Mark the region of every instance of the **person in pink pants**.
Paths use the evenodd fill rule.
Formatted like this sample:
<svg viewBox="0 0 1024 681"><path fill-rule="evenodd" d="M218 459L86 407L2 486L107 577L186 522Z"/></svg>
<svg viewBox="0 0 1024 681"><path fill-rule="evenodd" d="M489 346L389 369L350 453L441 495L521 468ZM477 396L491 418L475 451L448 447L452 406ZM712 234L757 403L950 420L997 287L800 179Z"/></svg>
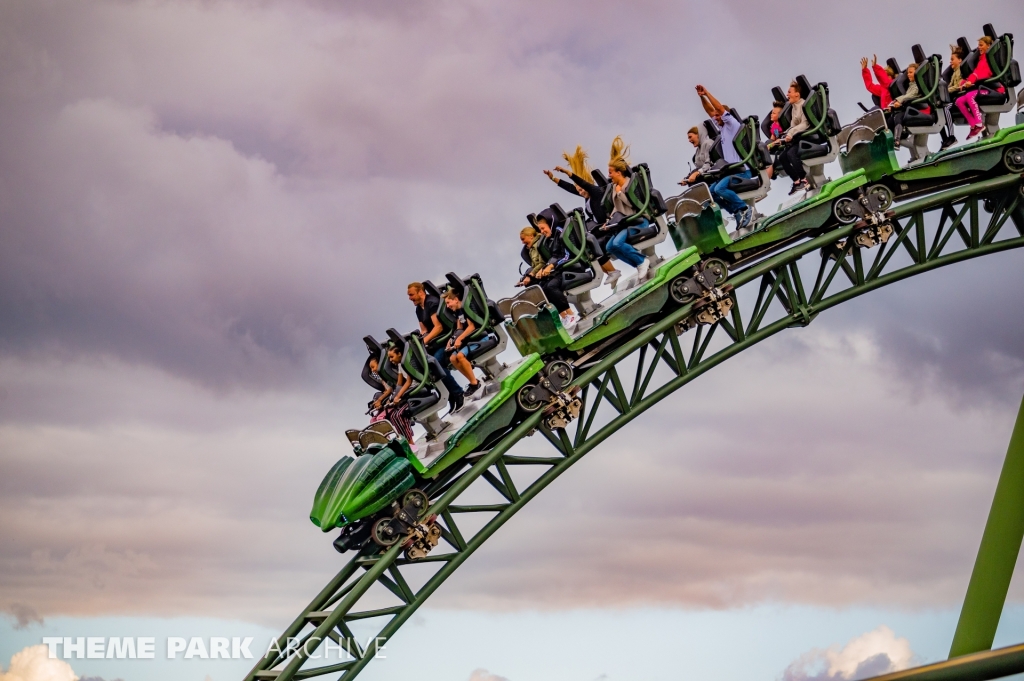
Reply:
<svg viewBox="0 0 1024 681"><path fill-rule="evenodd" d="M969 76L963 79L961 88L967 92L956 99L955 103L970 126L970 130L967 139L971 139L979 134L984 130L983 119L978 105L976 101L979 92L976 86L979 81L983 81L992 77L993 73L987 59L987 52L993 43L993 39L988 36L983 36L978 42L979 59L975 68ZM998 85L998 92L1005 92L1003 85Z"/></svg>

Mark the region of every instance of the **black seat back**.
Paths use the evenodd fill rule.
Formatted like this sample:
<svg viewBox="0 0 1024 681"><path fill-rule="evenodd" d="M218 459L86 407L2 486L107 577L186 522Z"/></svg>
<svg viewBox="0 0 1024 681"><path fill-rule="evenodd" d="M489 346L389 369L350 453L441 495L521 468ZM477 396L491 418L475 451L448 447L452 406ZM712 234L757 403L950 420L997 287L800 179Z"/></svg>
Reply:
<svg viewBox="0 0 1024 681"><path fill-rule="evenodd" d="M788 129L791 125L792 106L783 90L780 87L776 86L771 89L774 101L783 102L783 107L780 113L778 121L783 130ZM766 138L770 136L771 119L770 110L762 125L762 131Z"/></svg>
<svg viewBox="0 0 1024 681"><path fill-rule="evenodd" d="M1021 77L1019 67L1013 57L1013 41L1012 34L1006 34L994 40L986 55L991 69L993 73L993 77L985 83L993 85L1001 84L1007 87L1015 87L1021 83Z"/></svg>
<svg viewBox="0 0 1024 681"><path fill-rule="evenodd" d="M980 55L976 48L973 49L965 37L961 37L957 39L957 44L963 51L966 56L962 59L960 69L961 75L964 79L973 72L977 65Z"/></svg>
<svg viewBox="0 0 1024 681"><path fill-rule="evenodd" d="M497 307L487 298L480 274L474 274L463 281L453 273L447 273L446 278L451 282L460 281L462 290L461 300L466 318L472 321L476 329L468 340L476 340L490 333L495 325L503 321L500 313L496 315Z"/></svg>
<svg viewBox="0 0 1024 681"><path fill-rule="evenodd" d="M561 234L562 241L571 257L564 265L563 269L569 269L579 266L589 266L593 256L589 251L589 243L585 217L582 210L577 208L569 214L566 225Z"/></svg>
<svg viewBox="0 0 1024 681"><path fill-rule="evenodd" d="M936 53L927 58L921 59L920 64L913 77L921 92L921 99L931 107L940 109L949 103L949 92L942 78L942 57ZM921 45L914 45L915 48L921 49Z"/></svg>
<svg viewBox="0 0 1024 681"><path fill-rule="evenodd" d="M431 341L431 346L434 347L445 344L450 337L456 325L456 314L445 305L442 291L430 281L423 281L423 286L428 295L437 298L438 302L437 310L427 312L435 312L443 328L443 332Z"/></svg>
<svg viewBox="0 0 1024 681"><path fill-rule="evenodd" d="M740 158L740 162L736 165L740 169L747 166L755 176L772 162L766 148L760 138L760 124L757 116L750 116L742 121L741 127L733 141L733 145Z"/></svg>
<svg viewBox="0 0 1024 681"><path fill-rule="evenodd" d="M808 121L809 127L802 136L806 138L819 134L829 137L838 134L839 130L832 130L837 121L829 122L829 95L827 83L821 82L813 87L809 95L805 98L804 113ZM807 81L802 75L798 77Z"/></svg>
<svg viewBox="0 0 1024 681"><path fill-rule="evenodd" d="M413 383L407 394L411 397L423 395L434 391L434 383L442 378L443 374L441 367L437 362L427 351L418 334L412 334L404 339L405 349L402 361L402 369L409 376Z"/></svg>
<svg viewBox="0 0 1024 681"><path fill-rule="evenodd" d="M386 386L381 381L374 377L370 364L371 359L376 359L378 363L378 370L377 375L380 376L380 370L386 358L381 358L384 353L384 349L382 345L371 336L367 336L363 339L367 349L367 358L364 363L361 373L362 380L368 385L378 391L383 391Z"/></svg>

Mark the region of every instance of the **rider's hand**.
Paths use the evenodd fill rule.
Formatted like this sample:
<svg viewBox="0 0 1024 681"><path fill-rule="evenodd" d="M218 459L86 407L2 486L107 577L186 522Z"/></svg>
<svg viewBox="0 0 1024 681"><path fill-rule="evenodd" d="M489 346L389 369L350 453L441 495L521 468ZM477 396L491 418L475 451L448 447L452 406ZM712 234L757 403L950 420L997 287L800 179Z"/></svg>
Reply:
<svg viewBox="0 0 1024 681"><path fill-rule="evenodd" d="M862 57L860 61L862 69L864 69L868 67L868 60L866 57Z"/></svg>

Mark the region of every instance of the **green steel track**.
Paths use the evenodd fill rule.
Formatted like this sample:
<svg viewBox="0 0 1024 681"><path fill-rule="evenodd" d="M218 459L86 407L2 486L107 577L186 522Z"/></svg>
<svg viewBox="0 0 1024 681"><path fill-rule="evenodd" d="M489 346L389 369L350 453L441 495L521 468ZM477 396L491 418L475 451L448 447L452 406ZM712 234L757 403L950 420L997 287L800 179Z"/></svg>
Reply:
<svg viewBox="0 0 1024 681"><path fill-rule="evenodd" d="M845 226L798 244L731 275L734 305L729 316L710 326L699 326L680 334L682 322L692 315L691 305L684 306L634 334L594 364L578 367L575 382L581 389L584 405L579 418L566 429L548 430L541 425L541 412L531 415L488 450L427 490L443 528L443 543L424 559L411 562L402 557L399 544L381 553L373 543L349 561L278 638L276 651L262 658L245 678L290 680L326 676L351 681L374 659L374 646L365 647L365 634L357 641L350 626L353 621L372 620L379 645L384 645L446 579L511 517L586 454L639 415L702 374L757 343L784 330L809 325L819 313L881 287L961 261L1024 246L1024 184L1021 176L1010 174L895 205L892 237L885 243L866 250L855 245L856 225ZM957 667L921 668L920 678L995 678L989 670L1009 668L1024 670L1024 654L1015 647L1009 657L956 658ZM554 448L549 456L517 456L509 452L522 438L538 432ZM459 502L471 487L498 493L501 503L483 505ZM321 648L328 639L336 652L339 645L353 654L342 661L324 663ZM461 518L473 515L486 520L473 534L460 528ZM516 485L510 472L515 466L518 474L533 471L532 482ZM962 674L973 666L989 671ZM382 608L381 594L394 604ZM910 670L898 678L917 678ZM429 569L429 576L409 573Z"/></svg>

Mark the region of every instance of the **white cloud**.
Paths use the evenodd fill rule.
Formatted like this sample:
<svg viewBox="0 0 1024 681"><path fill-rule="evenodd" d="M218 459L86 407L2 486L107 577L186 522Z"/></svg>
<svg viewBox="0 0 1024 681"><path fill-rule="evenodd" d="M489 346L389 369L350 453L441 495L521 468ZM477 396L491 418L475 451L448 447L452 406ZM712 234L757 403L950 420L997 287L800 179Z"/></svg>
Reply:
<svg viewBox="0 0 1024 681"><path fill-rule="evenodd" d="M787 667L783 674L783 681L854 681L868 677L903 670L910 666L915 656L906 638L898 638L888 626L880 625L879 627L851 640L843 647L833 646L825 650L814 649L803 655Z"/></svg>
<svg viewBox="0 0 1024 681"><path fill-rule="evenodd" d="M60 659L50 659L47 645L34 645L26 648L12 656L9 668L7 672L0 671L0 681L78 681L79 678L68 663Z"/></svg>

